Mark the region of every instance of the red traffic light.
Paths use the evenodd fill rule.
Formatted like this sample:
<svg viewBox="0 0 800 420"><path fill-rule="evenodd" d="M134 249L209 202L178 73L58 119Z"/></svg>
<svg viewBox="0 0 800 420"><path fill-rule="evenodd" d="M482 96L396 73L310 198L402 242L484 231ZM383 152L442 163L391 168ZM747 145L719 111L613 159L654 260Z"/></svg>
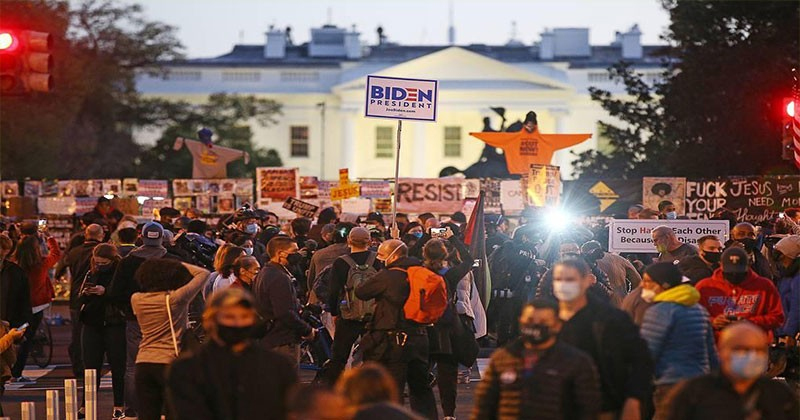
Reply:
<svg viewBox="0 0 800 420"><path fill-rule="evenodd" d="M790 117L794 117L795 115L796 104L794 100L790 100L786 105L785 109L786 115Z"/></svg>
<svg viewBox="0 0 800 420"><path fill-rule="evenodd" d="M17 37L14 33L6 31L2 31L0 34L0 52L12 52L16 50L19 45L19 41Z"/></svg>

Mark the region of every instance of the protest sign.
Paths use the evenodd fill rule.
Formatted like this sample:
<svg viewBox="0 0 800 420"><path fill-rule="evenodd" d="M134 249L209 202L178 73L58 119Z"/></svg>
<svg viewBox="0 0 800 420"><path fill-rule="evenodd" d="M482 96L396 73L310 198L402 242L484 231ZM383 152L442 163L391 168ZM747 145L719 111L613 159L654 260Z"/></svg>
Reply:
<svg viewBox="0 0 800 420"><path fill-rule="evenodd" d="M38 197L41 193L42 185L42 181L36 181L26 180L24 184L24 197Z"/></svg>
<svg viewBox="0 0 800 420"><path fill-rule="evenodd" d="M658 210L659 203L663 201L670 201L676 206L676 211L680 216L686 213L684 202L685 198L686 178L674 177L644 177L642 183L643 195L643 205L647 208Z"/></svg>
<svg viewBox="0 0 800 420"><path fill-rule="evenodd" d="M558 206L560 199L560 194L561 184L559 167L548 165L535 165L531 165L530 172L522 179L526 195L527 204L532 207Z"/></svg>
<svg viewBox="0 0 800 420"><path fill-rule="evenodd" d="M283 205L283 208L298 214L304 217L313 218L316 214L319 209L319 207L292 197L287 197L287 198Z"/></svg>
<svg viewBox="0 0 800 420"><path fill-rule="evenodd" d="M342 201L341 205L341 209L342 213L347 213L359 215L365 215L369 213L371 203L369 199L355 197L357 198L349 198Z"/></svg>
<svg viewBox="0 0 800 420"><path fill-rule="evenodd" d="M146 197L158 197L163 198L168 196L168 182L165 180L139 180L138 185L138 195Z"/></svg>
<svg viewBox="0 0 800 420"><path fill-rule="evenodd" d="M11 180L5 181L0 182L0 186L2 193L3 198L15 197L19 197L19 183L15 180Z"/></svg>
<svg viewBox="0 0 800 420"><path fill-rule="evenodd" d="M339 186L344 186L349 184L350 183L349 178L349 169L347 168L341 168L343 169L339 169Z"/></svg>
<svg viewBox="0 0 800 420"><path fill-rule="evenodd" d="M348 184L330 189L330 198L332 201L341 200L352 198L359 197L360 191L360 184Z"/></svg>
<svg viewBox="0 0 800 420"><path fill-rule="evenodd" d="M261 207L272 213L276 214L280 220L286 221L291 220L297 217L297 214L284 208L282 202L271 202L267 203Z"/></svg>
<svg viewBox="0 0 800 420"><path fill-rule="evenodd" d="M492 179L483 179L481 182L481 189L485 192L484 207L485 213L501 213L501 187L500 180Z"/></svg>
<svg viewBox="0 0 800 420"><path fill-rule="evenodd" d="M723 208L733 211L737 218L741 222L759 223L773 218L786 208L800 206L800 176L762 176L732 177L727 179L711 180L689 180L686 184L686 215L691 218L709 218L715 212Z"/></svg>
<svg viewBox="0 0 800 420"><path fill-rule="evenodd" d="M300 199L314 199L318 198L319 194L319 182L317 176L301 176L299 181L300 195Z"/></svg>
<svg viewBox="0 0 800 420"><path fill-rule="evenodd" d="M399 78L367 75L366 106L365 117L371 117L412 120L431 121L436 121L438 85L437 80Z"/></svg>
<svg viewBox="0 0 800 420"><path fill-rule="evenodd" d="M455 178L437 178L433 179L413 178L400 178L396 188L397 211L401 212L412 213L434 212L439 213L453 213L462 209L464 198L462 189L463 179Z"/></svg>
<svg viewBox="0 0 800 420"><path fill-rule="evenodd" d="M247 196L252 196L253 192L253 179L249 178L244 178L240 179L235 179L235 187L234 192L236 195Z"/></svg>
<svg viewBox="0 0 800 420"><path fill-rule="evenodd" d="M463 195L465 199L476 198L480 195L481 185L480 180L476 179L464 179L463 184L464 188Z"/></svg>
<svg viewBox="0 0 800 420"><path fill-rule="evenodd" d="M518 180L505 180L500 182L500 186L501 204L503 212L508 215L515 215L522 211L525 207L525 199L522 190L522 183Z"/></svg>
<svg viewBox="0 0 800 420"><path fill-rule="evenodd" d="M652 253L656 252L651 233L654 228L664 225L672 228L679 240L684 243L696 245L698 239L703 236L710 235L717 236L723 243L728 239L729 225L728 220L647 220L625 219L613 219L609 225L609 252L633 252Z"/></svg>
<svg viewBox="0 0 800 420"><path fill-rule="evenodd" d="M162 199L155 199L151 198L146 200L142 203L141 212L141 216L149 218L155 218L158 210L165 207L172 207L172 200L164 198ZM205 210L204 213L208 213L211 211Z"/></svg>
<svg viewBox="0 0 800 420"><path fill-rule="evenodd" d="M324 181L322 180L318 182L318 197L321 199L330 199L330 195L331 189L337 187L338 183L335 181Z"/></svg>
<svg viewBox="0 0 800 420"><path fill-rule="evenodd" d="M75 197L39 197L37 200L37 206L39 214L58 215L71 215L75 213L76 205L76 201Z"/></svg>
<svg viewBox="0 0 800 420"><path fill-rule="evenodd" d="M136 196L138 193L138 179L134 178L124 178L122 182L122 191L121 195L126 196Z"/></svg>
<svg viewBox="0 0 800 420"><path fill-rule="evenodd" d="M256 170L257 176L258 193L257 198L259 205L269 203L271 199L280 203L288 197L298 197L299 193L299 183L298 168L279 168L261 167Z"/></svg>
<svg viewBox="0 0 800 420"><path fill-rule="evenodd" d="M97 199L93 197L75 197L75 207L74 212L77 216L81 216L84 214L92 211L97 203Z"/></svg>
<svg viewBox="0 0 800 420"><path fill-rule="evenodd" d="M392 199L390 198L381 199L380 197L376 199L372 199L373 204L374 208L374 211L379 212L385 214L390 214L392 210Z"/></svg>
<svg viewBox="0 0 800 420"><path fill-rule="evenodd" d="M107 194L112 195L120 195L122 188L121 184L121 180L117 179L104 179L102 183L103 195Z"/></svg>
<svg viewBox="0 0 800 420"><path fill-rule="evenodd" d="M391 185L389 181L363 181L360 183L361 187L360 193L363 198L391 198Z"/></svg>

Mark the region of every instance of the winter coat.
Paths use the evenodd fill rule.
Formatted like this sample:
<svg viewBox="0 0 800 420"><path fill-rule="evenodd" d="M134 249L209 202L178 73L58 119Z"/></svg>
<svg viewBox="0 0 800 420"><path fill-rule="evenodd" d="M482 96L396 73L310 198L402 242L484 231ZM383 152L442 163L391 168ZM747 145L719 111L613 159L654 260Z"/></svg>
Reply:
<svg viewBox="0 0 800 420"><path fill-rule="evenodd" d="M31 306L35 309L44 305L49 305L52 301L55 295L54 287L48 273L50 269L54 267L61 257L62 253L56 240L52 237L47 240L49 251L48 255L44 257L41 264L35 267L31 268L27 274L29 281Z"/></svg>
<svg viewBox="0 0 800 420"><path fill-rule="evenodd" d="M756 274L753 270L749 270L747 278L740 284L734 285L724 279L721 268L716 270L712 276L699 282L696 287L701 296L700 303L708 310L711 321L719 315L733 316L750 321L768 332L782 326L785 319L779 293L772 281ZM720 331L714 331L717 339Z"/></svg>
<svg viewBox="0 0 800 420"><path fill-rule="evenodd" d="M89 240L69 250L62 263L65 266L69 268L71 277L70 304L70 309L79 309L80 305L78 299L80 292L80 288L86 274L90 268L90 263L94 247L100 242Z"/></svg>
<svg viewBox="0 0 800 420"><path fill-rule="evenodd" d="M655 385L673 384L685 379L689 379L705 374L718 367L719 363L715 349L713 332L706 309L697 303L701 297L698 291L691 285L685 284L674 287L656 295L653 306L647 309L641 329L641 335L647 343L655 364Z"/></svg>
<svg viewBox="0 0 800 420"><path fill-rule="evenodd" d="M785 323L775 331L780 336L789 336L793 337L800 333L800 269L792 276L785 276L778 281L778 288L785 317Z"/></svg>
<svg viewBox="0 0 800 420"><path fill-rule="evenodd" d="M471 271L459 281L456 291L456 310L459 315L464 315L472 319L476 339L487 335L487 325L486 314L480 298L480 293L478 292L473 273Z"/></svg>
<svg viewBox="0 0 800 420"><path fill-rule="evenodd" d="M300 305L297 299L297 294L293 279L284 267L271 261L262 268L253 283L253 291L260 316L272 324L264 340L268 348L300 343L301 337L308 336L313 328L300 318Z"/></svg>
<svg viewBox="0 0 800 420"><path fill-rule="evenodd" d="M696 285L699 281L712 276L715 269L719 267L719 264L715 264L713 267L709 267L705 261L698 255L691 255L693 256L686 257L680 260L678 267L681 273L691 280L692 285Z"/></svg>
<svg viewBox="0 0 800 420"><path fill-rule="evenodd" d="M370 279L356 288L355 293L358 298L364 300L376 299L374 317L368 328L372 330L390 330L403 329L408 327L417 328L418 324L405 320L403 308L409 296L410 290L407 271L395 270L391 268L398 268L407 269L408 267L421 265L420 261L411 257L403 257L393 262Z"/></svg>
<svg viewBox="0 0 800 420"><path fill-rule="evenodd" d="M31 320L32 315L31 296L28 278L22 269L15 263L6 259L2 264L0 271L0 319L8 321L11 327L15 328Z"/></svg>
<svg viewBox="0 0 800 420"><path fill-rule="evenodd" d="M475 420L560 419L595 419L600 411L600 392L597 372L589 355L570 345L557 340L554 346L541 353L531 369L525 369L525 351L522 342L518 340L506 347L497 350L492 356L475 393L475 403L471 418Z"/></svg>
<svg viewBox="0 0 800 420"><path fill-rule="evenodd" d="M620 303L630 291L638 286L641 281L641 276L631 262L624 258L618 255L606 252L601 259L597 259L597 267L607 275L610 287L616 296Z"/></svg>

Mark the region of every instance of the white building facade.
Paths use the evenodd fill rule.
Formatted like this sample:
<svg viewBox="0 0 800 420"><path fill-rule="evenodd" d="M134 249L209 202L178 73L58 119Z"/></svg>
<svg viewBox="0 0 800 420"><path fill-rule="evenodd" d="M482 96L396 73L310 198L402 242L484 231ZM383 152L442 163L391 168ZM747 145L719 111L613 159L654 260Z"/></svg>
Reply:
<svg viewBox="0 0 800 420"><path fill-rule="evenodd" d="M293 46L286 31L271 29L266 35L266 45L236 45L230 53L219 57L168 63L169 73L166 77L139 76L138 88L145 96L202 103L213 93L222 92L252 95L275 100L283 106L278 124L263 128L253 121L254 141L258 146L276 149L286 167L298 167L303 175L319 176L323 179L337 179L338 168L349 168L351 178L390 178L394 172L396 124L390 120L364 118L366 76L372 74L396 77L435 79L440 81L438 115L436 123L403 122L400 174L406 177L437 177L444 167L452 166L464 170L479 159L485 144L467 133L483 129L483 117L491 117L494 130L500 127L500 119L489 107L505 107L508 124L524 117L528 110L536 110L541 133L593 133L593 138L573 148L557 151L552 163L561 166L563 176L570 178L573 153L603 146L597 131L597 120L611 120L606 112L590 99L588 88L593 85L623 95L622 86L609 80L607 67L622 60L629 62L651 82L664 71L662 60L652 55L660 46L641 46L638 26L616 36L617 40L609 46L590 46L587 28L562 28L544 32L540 42L530 46L515 41L502 46L473 45L463 46L402 46L383 41L374 46L363 46L358 32L328 25L312 30L311 42ZM136 138L143 143L154 141L158 133L140 132Z"/></svg>

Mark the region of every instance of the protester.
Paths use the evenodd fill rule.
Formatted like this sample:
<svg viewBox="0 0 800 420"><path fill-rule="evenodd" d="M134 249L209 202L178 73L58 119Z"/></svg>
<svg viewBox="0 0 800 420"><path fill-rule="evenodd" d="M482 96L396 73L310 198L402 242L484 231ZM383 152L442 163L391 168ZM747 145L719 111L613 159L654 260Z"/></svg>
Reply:
<svg viewBox="0 0 800 420"><path fill-rule="evenodd" d="M5 234L0 234L0 292L0 319L8 322L11 328L16 328L27 322L30 323L32 316L31 296L29 280L27 274L10 258L14 245L13 241Z"/></svg>
<svg viewBox="0 0 800 420"><path fill-rule="evenodd" d="M209 302L203 317L204 327L211 339L197 350L179 358L172 364L167 381L169 399L175 419L253 419L284 420L287 415L286 399L288 391L297 381L297 374L288 360L284 356L256 344L253 339L259 321L253 297L244 290L233 287L216 292Z"/></svg>
<svg viewBox="0 0 800 420"><path fill-rule="evenodd" d="M655 303L646 311L641 328L641 335L647 343L652 357L655 363L655 390L653 396L655 411L654 420L665 419L668 405L667 395L672 388L681 381L709 373L713 369L717 369L719 364L714 344L714 334L708 319L708 313L698 302L701 296L690 283L683 283L684 278L676 265L672 263L656 263L646 269L643 281L643 300Z"/></svg>
<svg viewBox="0 0 800 420"><path fill-rule="evenodd" d="M394 239L385 241L378 249L378 260L384 262L385 268L376 275L356 289L356 297L365 300L376 299L375 315L361 342L365 360L379 362L384 365L394 378L400 390L408 383L411 409L429 419L437 419L436 401L428 379L429 363L429 342L426 327L415 322L405 319L403 308L409 297L408 267L420 266L420 261L414 258L408 257L408 247L399 240Z"/></svg>
<svg viewBox="0 0 800 420"><path fill-rule="evenodd" d="M495 221L489 220L485 221L486 236L485 245L488 253L490 253L501 246L511 238L502 231L500 226L507 226L507 219L500 217Z"/></svg>
<svg viewBox="0 0 800 420"><path fill-rule="evenodd" d="M83 280L78 299L80 305L80 317L79 321L82 325L81 345L83 361L86 369L93 369L102 372L104 357L108 360L111 369L113 398L113 419L124 419L124 405L125 345L125 313L106 293L121 258L115 245L103 243L94 247L90 270Z"/></svg>
<svg viewBox="0 0 800 420"><path fill-rule="evenodd" d="M781 298L785 319L784 325L776 330L776 334L789 342L790 346L796 348L794 340L800 332L800 236L794 235L780 240L774 247L778 269L780 273L777 285Z"/></svg>
<svg viewBox="0 0 800 420"><path fill-rule="evenodd" d="M23 371L38 328L43 319L45 309L49 308L55 296L54 288L48 273L56 264L62 256L58 243L44 231L40 234L45 237L49 252L46 256L42 255L38 237L34 236L26 236L20 240L14 253L13 260L28 277L30 290L30 302L32 314L29 327L26 331L25 339L20 346L16 361L11 372L15 382L34 382L28 378L22 376Z"/></svg>
<svg viewBox="0 0 800 420"><path fill-rule="evenodd" d="M371 420L375 419L388 420L421 420L421 418L405 409L400 403L400 393L393 378L382 365L372 362L366 362L362 366L346 371L340 378L336 385L336 392L343 396L353 409L353 420Z"/></svg>
<svg viewBox="0 0 800 420"><path fill-rule="evenodd" d="M318 250L325 248L329 246L333 243L333 236L335 229L335 224L330 223L323 226L321 230L320 234L322 241L318 243Z"/></svg>
<svg viewBox="0 0 800 420"><path fill-rule="evenodd" d="M627 419L638 419L651 397L651 384L653 373L653 366L646 343L640 336L637 328L626 314L620 310L587 297L587 292L592 283L589 267L584 261L577 259L568 259L556 263L553 269L553 288L555 296L559 301L559 316L564 322L559 335L559 339L584 351L590 355L597 366L600 377L602 400L600 419L620 418Z"/></svg>
<svg viewBox="0 0 800 420"><path fill-rule="evenodd" d="M668 200L664 200L658 203L659 218L669 220L676 220L677 216L676 207L674 203Z"/></svg>
<svg viewBox="0 0 800 420"><path fill-rule="evenodd" d="M164 207L159 210L159 223L165 230L169 230L175 232L175 228L174 223L181 215L180 211L174 208L170 207Z"/></svg>
<svg viewBox="0 0 800 420"><path fill-rule="evenodd" d="M737 223L731 231L731 242L740 244L747 253L751 269L758 275L771 280L773 276L772 270L768 260L761 252L758 248L757 236L755 228L751 223Z"/></svg>
<svg viewBox="0 0 800 420"><path fill-rule="evenodd" d="M350 232L347 239L350 253L340 257L333 262L329 292L326 301L328 309L332 316L336 317L335 335L331 350L331 356L324 373L324 380L331 385L335 384L346 365L353 346L358 338L364 334L366 323L372 320L374 313L374 302L367 302L359 300L354 294L354 289L361 284L374 276L381 267L376 253L368 249L370 238L369 232L364 227L355 227Z"/></svg>
<svg viewBox="0 0 800 420"><path fill-rule="evenodd" d="M346 401L342 396L334 392L330 387L317 384L303 384L295 387L290 393L288 400L288 420L351 420L351 410Z"/></svg>
<svg viewBox="0 0 800 420"><path fill-rule="evenodd" d="M6 322L0 322L0 398L5 394L5 381L11 376L10 371L11 367L8 362L9 360L13 360L14 356L13 351L14 343L22 339L27 329L22 329L10 328ZM1 404L0 405L0 416L5 415Z"/></svg>
<svg viewBox="0 0 800 420"><path fill-rule="evenodd" d="M563 322L559 319L559 306L555 301L535 299L525 304L519 319L521 336L493 354L481 382L475 392L475 403L472 415L473 420L493 419L597 419L600 411L600 386L596 369L590 355L557 338Z"/></svg>
<svg viewBox="0 0 800 420"><path fill-rule="evenodd" d="M639 218L639 214L644 210L644 206L640 204L636 204L631 206L627 209L627 218L630 219L637 219Z"/></svg>
<svg viewBox="0 0 800 420"><path fill-rule="evenodd" d="M348 254L350 250L347 243L347 240L350 230L356 226L351 223L338 223L335 227L332 239L332 244L325 248L314 253L310 261L309 267L308 280L308 290L312 290L314 286L314 282L318 279L319 274L327 267L333 264L334 261L341 256ZM318 297L323 300L325 297Z"/></svg>
<svg viewBox="0 0 800 420"><path fill-rule="evenodd" d="M292 220L290 224L292 232L292 236L297 243L299 248L302 248L306 246L306 241L310 239L308 236L311 228L311 220L307 218L303 217L299 217Z"/></svg>
<svg viewBox="0 0 800 420"><path fill-rule="evenodd" d="M699 238L697 242L700 252L696 255L692 255L681 259L678 267L683 275L690 279L691 283L695 285L701 280L712 276L713 272L719 267L723 248L722 242L715 235L707 235Z"/></svg>
<svg viewBox="0 0 800 420"><path fill-rule="evenodd" d="M750 261L747 253L743 248L733 247L726 250L722 255L721 267L716 270L712 276L699 282L696 287L702 296L700 302L708 311L718 339L721 330L728 325L740 320L747 320L768 332L783 325L785 319L779 293L772 281L756 274L750 267Z"/></svg>
<svg viewBox="0 0 800 420"><path fill-rule="evenodd" d="M658 226L651 231L654 246L659 253L658 262L673 262L698 253L694 246L680 242L672 228L665 226Z"/></svg>
<svg viewBox="0 0 800 420"><path fill-rule="evenodd" d="M96 204L92 210L84 215L91 223L106 225L108 225L108 217L114 209L113 209L111 201L107 198L101 195L98 199Z"/></svg>
<svg viewBox="0 0 800 420"><path fill-rule="evenodd" d="M240 288L252 293L252 285L260 270L260 265L255 257L245 255L247 256L240 256L234 261L233 270L236 280L231 285L231 287Z"/></svg>
<svg viewBox="0 0 800 420"><path fill-rule="evenodd" d="M141 329L141 341L136 358L135 388L138 398L138 420L161 420L162 409L166 408L167 419L171 418L170 410L166 406L166 390L167 370L170 364L180 354L181 340L187 328L188 307L193 298L200 292L210 274L206 269L169 259L155 258L144 261L136 272L135 279L141 288L141 292L134 293L131 298L131 306Z"/></svg>
<svg viewBox="0 0 800 420"><path fill-rule="evenodd" d="M722 331L718 344L721 370L716 372L693 379L677 387L669 404L669 413L666 418L673 420L744 419L796 419L800 410L797 397L782 383L763 376L767 368L769 360L768 354L769 338L763 329L746 321L740 321L727 326Z"/></svg>
<svg viewBox="0 0 800 420"><path fill-rule="evenodd" d="M226 243L218 249L214 259L214 270L209 277L207 284L203 287L203 298L208 301L211 295L217 291L228 287L234 282L236 278L233 272L234 263L238 258L246 255L244 248Z"/></svg>
<svg viewBox="0 0 800 420"><path fill-rule="evenodd" d="M124 258L131 251L137 247L135 243L138 237L138 233L135 227L127 227L117 231L118 243L118 249L120 257Z"/></svg>
<svg viewBox="0 0 800 420"><path fill-rule="evenodd" d="M594 240L586 243L581 246L581 254L588 260L595 261L598 268L607 275L609 285L619 306L624 298L628 295L632 289L638 287L642 280L641 276L631 262L621 256L604 251L600 243Z"/></svg>
<svg viewBox="0 0 800 420"><path fill-rule="evenodd" d="M290 255L296 254L298 250L296 242L291 238L284 236L275 236L267 245L267 253L270 258L269 263L262 267L253 285L255 297L259 313L269 326L264 342L267 347L286 355L292 360L295 369L299 366L300 352L299 344L303 340L313 340L316 331L299 317L300 306L297 299L296 280L292 277L287 268L289 264Z"/></svg>
<svg viewBox="0 0 800 420"><path fill-rule="evenodd" d="M328 224L336 224L337 215L335 209L332 207L326 207L320 211L317 219L317 223L311 228L308 234L308 237L318 242L318 243L322 243L323 239L321 235L323 227Z"/></svg>

